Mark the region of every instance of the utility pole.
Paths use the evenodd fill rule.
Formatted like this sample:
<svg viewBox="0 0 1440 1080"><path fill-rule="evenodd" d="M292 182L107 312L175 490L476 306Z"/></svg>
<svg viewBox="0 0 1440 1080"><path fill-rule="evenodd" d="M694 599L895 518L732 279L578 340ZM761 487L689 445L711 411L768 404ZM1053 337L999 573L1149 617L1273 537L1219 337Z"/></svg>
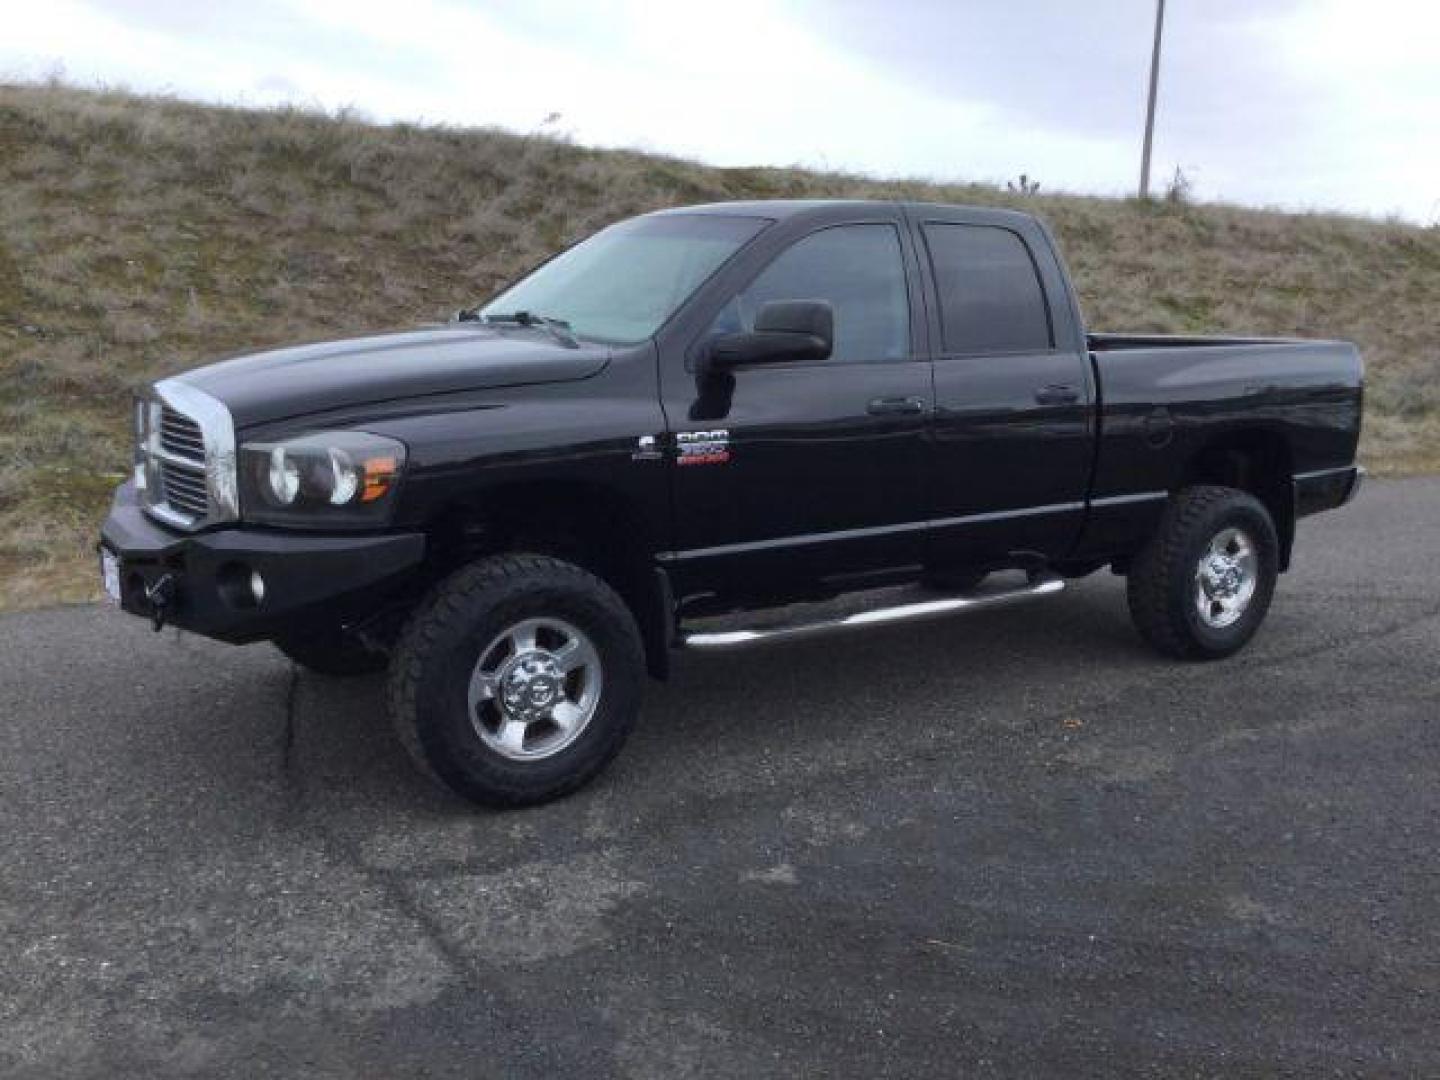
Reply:
<svg viewBox="0 0 1440 1080"><path fill-rule="evenodd" d="M1148 99L1143 148L1139 195L1141 199L1149 199L1151 156L1161 53L1165 4L1165 0L1157 0L1157 6L1149 83Z"/></svg>

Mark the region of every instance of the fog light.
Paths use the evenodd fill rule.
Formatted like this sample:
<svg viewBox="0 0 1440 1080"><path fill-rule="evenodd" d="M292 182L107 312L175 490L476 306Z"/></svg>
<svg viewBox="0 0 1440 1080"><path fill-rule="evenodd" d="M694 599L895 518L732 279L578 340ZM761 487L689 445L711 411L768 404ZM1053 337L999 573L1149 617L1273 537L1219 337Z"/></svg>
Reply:
<svg viewBox="0 0 1440 1080"><path fill-rule="evenodd" d="M216 590L222 602L232 610L243 611L253 610L261 605L266 591L266 584L261 574L246 563L231 561L220 565L215 574Z"/></svg>

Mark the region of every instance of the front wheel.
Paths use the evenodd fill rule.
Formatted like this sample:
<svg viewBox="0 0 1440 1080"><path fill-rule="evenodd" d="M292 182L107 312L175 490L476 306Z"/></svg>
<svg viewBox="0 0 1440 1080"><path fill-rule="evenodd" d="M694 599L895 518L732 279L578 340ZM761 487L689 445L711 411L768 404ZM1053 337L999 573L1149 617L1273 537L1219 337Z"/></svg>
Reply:
<svg viewBox="0 0 1440 1080"><path fill-rule="evenodd" d="M1171 499L1158 529L1132 564L1128 579L1128 599L1132 620L1143 637L1160 652L1181 659L1219 659L1237 652L1253 637L1268 612L1278 575L1279 547L1273 520L1263 504L1244 491L1216 486L1197 486L1181 490Z"/></svg>
<svg viewBox="0 0 1440 1080"><path fill-rule="evenodd" d="M641 636L629 609L607 584L579 567L546 556L506 555L482 559L444 581L412 617L396 648L390 683L391 712L402 742L425 771L465 798L494 807L538 803L568 793L594 777L617 753L637 719L644 676Z"/></svg>

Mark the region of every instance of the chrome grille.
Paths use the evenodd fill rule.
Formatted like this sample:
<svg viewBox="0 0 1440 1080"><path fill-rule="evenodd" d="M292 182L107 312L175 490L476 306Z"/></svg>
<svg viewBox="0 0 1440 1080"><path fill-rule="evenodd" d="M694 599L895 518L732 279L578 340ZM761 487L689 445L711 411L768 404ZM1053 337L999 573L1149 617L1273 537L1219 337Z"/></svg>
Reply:
<svg viewBox="0 0 1440 1080"><path fill-rule="evenodd" d="M204 518L208 512L208 496L206 472L204 435L198 423L166 404L159 409L159 445L163 453L158 462L161 485L165 503L173 510L197 519Z"/></svg>
<svg viewBox="0 0 1440 1080"><path fill-rule="evenodd" d="M162 406L160 425L160 442L162 449L169 453L198 462L203 462L205 457L205 448L203 432L197 422L167 406Z"/></svg>
<svg viewBox="0 0 1440 1080"><path fill-rule="evenodd" d="M166 503L173 509L196 518L203 518L208 512L208 496L205 469L203 465L189 465L163 460L160 464L160 475Z"/></svg>
<svg viewBox="0 0 1440 1080"><path fill-rule="evenodd" d="M138 478L145 507L152 516L172 527L194 529L239 518L235 479L235 443L233 421L223 403L180 380L165 380L152 387L138 412Z"/></svg>

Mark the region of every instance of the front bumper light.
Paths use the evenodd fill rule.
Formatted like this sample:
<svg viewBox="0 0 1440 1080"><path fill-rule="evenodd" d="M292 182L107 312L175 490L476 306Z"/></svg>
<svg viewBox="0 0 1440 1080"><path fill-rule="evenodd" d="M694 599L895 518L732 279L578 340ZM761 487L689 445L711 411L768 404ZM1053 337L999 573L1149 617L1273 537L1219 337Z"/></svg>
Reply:
<svg viewBox="0 0 1440 1080"><path fill-rule="evenodd" d="M391 515L406 461L405 445L387 437L360 432L321 432L285 440L247 443L240 450L241 517L249 522L307 528L372 527L386 523Z"/></svg>

